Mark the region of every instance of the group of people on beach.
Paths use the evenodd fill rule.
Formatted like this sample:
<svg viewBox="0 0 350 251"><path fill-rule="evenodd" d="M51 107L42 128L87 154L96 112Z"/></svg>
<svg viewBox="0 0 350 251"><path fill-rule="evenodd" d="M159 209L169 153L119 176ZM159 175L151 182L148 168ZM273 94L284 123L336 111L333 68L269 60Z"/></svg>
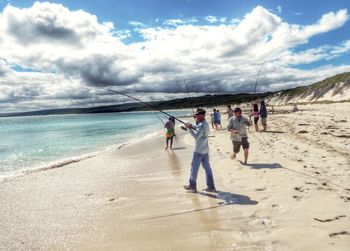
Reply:
<svg viewBox="0 0 350 251"><path fill-rule="evenodd" d="M266 132L267 128L267 110L264 99L263 101L262 99L260 102L260 109L257 102L254 102L252 105L252 111L251 109L250 120L252 116L253 117L255 129L257 133L259 131L259 127L258 122L260 117L261 121L261 123L263 127L263 131Z"/></svg>
<svg viewBox="0 0 350 251"><path fill-rule="evenodd" d="M214 181L213 174L209 160L209 146L208 139L210 132L210 127L208 123L205 119L206 112L204 109L198 108L196 112L193 114L196 124L187 123L180 128L189 132L193 137L195 141L195 147L191 164L191 169L189 181L189 184L184 186L184 189L191 192L197 192L197 177L200 165L202 164L206 175L207 188L202 191L209 192L216 192ZM242 116L242 109L238 107L233 109L228 104L227 109L228 122L227 123L227 131L230 132L230 139L232 142L233 152L230 158L235 159L242 146L244 153L244 164L247 164L249 152L249 144L247 132L247 126L251 125L250 119ZM249 117L254 116L254 123L256 126L256 131L258 131L257 123L260 117L263 127L263 131L267 131L267 111L265 101L261 99L260 104L260 110L256 103L253 103ZM170 139L170 149L172 146L173 138L175 134L174 130L175 122L171 116L165 126L167 128L166 139L166 149L168 149L168 143ZM218 130L218 126L221 126L221 118L220 113L217 109L213 109L213 113L210 115L211 119L212 127Z"/></svg>

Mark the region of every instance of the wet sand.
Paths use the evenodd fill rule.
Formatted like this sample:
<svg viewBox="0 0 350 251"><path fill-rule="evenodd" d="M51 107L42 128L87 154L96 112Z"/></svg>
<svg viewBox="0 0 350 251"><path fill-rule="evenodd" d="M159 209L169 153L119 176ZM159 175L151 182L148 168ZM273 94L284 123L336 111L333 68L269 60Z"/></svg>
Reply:
<svg viewBox="0 0 350 251"><path fill-rule="evenodd" d="M350 126L349 103L337 104L299 106L300 112L283 114L286 108L275 107L276 113L270 115L268 133L256 133L250 128L251 155L246 166L242 164L243 152L239 153L237 160L231 160L229 156L232 148L228 133L224 130L212 132L210 139L210 157L218 193L207 193L189 194L183 190L182 185L187 184L193 147L193 141L187 133L178 131L173 151L165 151L163 135L107 152L88 159L59 168L35 173L0 183L0 246L6 250L208 250L350 250L350 137ZM199 170L198 189L206 188L203 169Z"/></svg>

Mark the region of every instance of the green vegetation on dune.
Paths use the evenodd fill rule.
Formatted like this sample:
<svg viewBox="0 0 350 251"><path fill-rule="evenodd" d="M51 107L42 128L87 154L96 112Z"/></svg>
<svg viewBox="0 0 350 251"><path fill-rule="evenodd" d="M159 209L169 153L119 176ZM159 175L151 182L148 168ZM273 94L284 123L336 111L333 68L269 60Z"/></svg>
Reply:
<svg viewBox="0 0 350 251"><path fill-rule="evenodd" d="M298 97L303 98L311 95L311 99L312 101L316 101L324 95L331 90L333 90L333 95L335 95L341 92L342 88L336 86L340 83L344 83L346 86L350 86L350 72L345 73L339 74L329 78L327 78L323 80L308 86L301 86L294 88L282 91L280 94L281 97L287 97L286 101L288 101L296 97Z"/></svg>

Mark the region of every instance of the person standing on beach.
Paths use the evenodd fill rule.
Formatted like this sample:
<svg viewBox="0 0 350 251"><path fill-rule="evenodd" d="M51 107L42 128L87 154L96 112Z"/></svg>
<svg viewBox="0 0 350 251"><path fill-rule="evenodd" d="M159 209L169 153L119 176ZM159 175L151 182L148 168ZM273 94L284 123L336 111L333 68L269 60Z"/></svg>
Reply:
<svg viewBox="0 0 350 251"><path fill-rule="evenodd" d="M212 170L209 161L209 152L208 137L210 132L209 125L205 119L206 110L202 109L198 109L195 114L195 119L198 124L197 125L193 125L189 123L184 128L194 137L195 141L195 148L191 165L191 170L190 174L189 185L184 185L184 189L190 192L197 192L197 183L196 181L200 165L201 163L205 171L206 176L207 188L203 191L210 192L216 192L213 176Z"/></svg>
<svg viewBox="0 0 350 251"><path fill-rule="evenodd" d="M211 124L213 130L214 128L214 115L216 111L216 109L213 109L213 111L210 115L211 119Z"/></svg>
<svg viewBox="0 0 350 251"><path fill-rule="evenodd" d="M174 136L176 136L175 133L175 118L171 116L165 124L164 126L167 130L166 135L165 133L166 139L166 146L165 150L167 150L169 146L169 140L170 142L170 149L172 149L173 141Z"/></svg>
<svg viewBox="0 0 350 251"><path fill-rule="evenodd" d="M222 130L221 119L221 114L219 110L217 110L217 112L218 116L217 114L218 120L218 126L220 126L220 130Z"/></svg>
<svg viewBox="0 0 350 251"><path fill-rule="evenodd" d="M262 99L260 102L260 112L259 110L262 126L263 124L263 131L266 132L267 130L267 115L268 117L267 109L265 103L264 99L263 101Z"/></svg>
<svg viewBox="0 0 350 251"><path fill-rule="evenodd" d="M215 110L214 114L213 115L215 129L218 130L219 122L219 115L220 117L218 110Z"/></svg>
<svg viewBox="0 0 350 251"><path fill-rule="evenodd" d="M227 105L227 110L228 120L234 115L233 110L231 107L231 105Z"/></svg>
<svg viewBox="0 0 350 251"><path fill-rule="evenodd" d="M240 150L241 145L244 151L244 164L247 164L247 161L249 153L249 145L247 133L246 128L247 125L250 125L249 120L242 116L242 110L239 108L235 108L234 111L234 116L230 118L228 122L227 129L231 133L231 137L230 137L233 144L233 153L231 156L232 159L235 159L237 154Z"/></svg>
<svg viewBox="0 0 350 251"><path fill-rule="evenodd" d="M254 121L255 129L257 133L259 130L258 126L259 114L260 116L259 111L258 104L256 103L254 103L252 108L251 115L253 117Z"/></svg>

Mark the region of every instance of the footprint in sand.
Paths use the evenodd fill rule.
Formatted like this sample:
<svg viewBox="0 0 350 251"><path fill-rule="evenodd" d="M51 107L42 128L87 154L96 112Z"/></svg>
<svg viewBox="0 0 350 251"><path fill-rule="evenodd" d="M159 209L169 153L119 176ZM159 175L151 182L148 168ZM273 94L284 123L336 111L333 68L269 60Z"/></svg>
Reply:
<svg viewBox="0 0 350 251"><path fill-rule="evenodd" d="M317 183L311 182L305 182L305 184L312 185L317 185Z"/></svg>
<svg viewBox="0 0 350 251"><path fill-rule="evenodd" d="M262 191L266 190L266 187L262 187L264 188L259 188L253 189L256 191Z"/></svg>
<svg viewBox="0 0 350 251"><path fill-rule="evenodd" d="M340 235L350 235L350 233L346 231L340 231L342 232L337 232L329 234L330 237L334 237Z"/></svg>
<svg viewBox="0 0 350 251"><path fill-rule="evenodd" d="M301 192L304 192L304 189L301 187L294 187L294 190Z"/></svg>
<svg viewBox="0 0 350 251"><path fill-rule="evenodd" d="M327 222L330 222L341 219L342 218L346 217L346 215L340 215L333 218L329 219L324 219L324 220L316 218L313 219L315 220L323 223Z"/></svg>
<svg viewBox="0 0 350 251"><path fill-rule="evenodd" d="M292 197L298 201L302 199L302 196L293 195L294 196Z"/></svg>
<svg viewBox="0 0 350 251"><path fill-rule="evenodd" d="M350 202L350 196L340 196L340 198L344 200L344 202Z"/></svg>

